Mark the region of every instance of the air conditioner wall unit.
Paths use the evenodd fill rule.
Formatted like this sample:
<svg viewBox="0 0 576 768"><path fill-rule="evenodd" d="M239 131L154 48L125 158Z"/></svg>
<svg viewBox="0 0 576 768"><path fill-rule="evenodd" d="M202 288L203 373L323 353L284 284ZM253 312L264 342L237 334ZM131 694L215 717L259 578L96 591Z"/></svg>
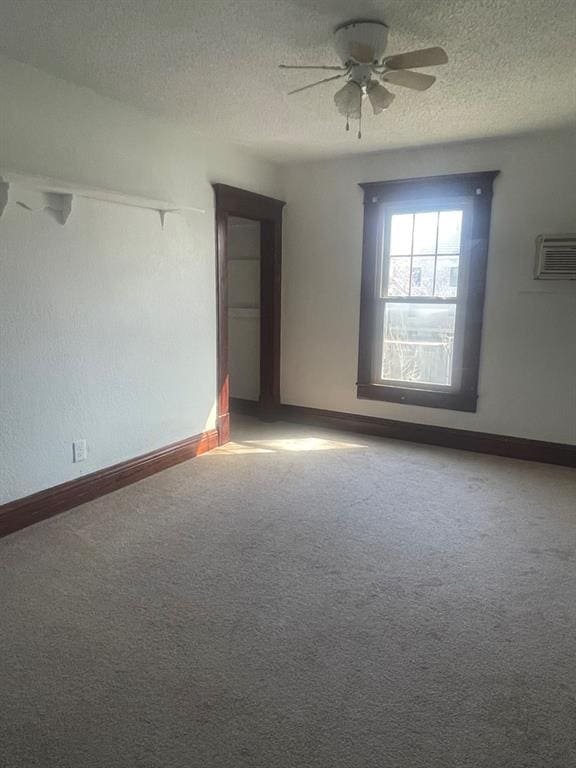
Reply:
<svg viewBox="0 0 576 768"><path fill-rule="evenodd" d="M554 280L576 280L576 234L556 234L552 235L539 235L536 240L536 252L535 279Z"/></svg>

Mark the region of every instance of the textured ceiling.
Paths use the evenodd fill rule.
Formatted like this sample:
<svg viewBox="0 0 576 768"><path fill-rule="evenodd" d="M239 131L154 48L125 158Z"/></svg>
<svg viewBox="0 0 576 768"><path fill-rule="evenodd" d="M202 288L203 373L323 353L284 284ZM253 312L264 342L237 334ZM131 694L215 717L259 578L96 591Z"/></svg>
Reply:
<svg viewBox="0 0 576 768"><path fill-rule="evenodd" d="M572 0L398 0L346 2L342 0L0 0L0 53L154 113L186 120L194 131L241 143L270 158L282 160L527 132L563 126L576 120L576 3ZM284 92L317 78L312 74L277 70L277 63L337 63L331 43L332 29L350 17L382 19L391 27L388 54L438 44L447 49L451 63L432 71L439 79L430 91L419 93L396 87L397 99L387 113L364 120L362 142L347 132L333 105L334 82L288 98Z"/></svg>

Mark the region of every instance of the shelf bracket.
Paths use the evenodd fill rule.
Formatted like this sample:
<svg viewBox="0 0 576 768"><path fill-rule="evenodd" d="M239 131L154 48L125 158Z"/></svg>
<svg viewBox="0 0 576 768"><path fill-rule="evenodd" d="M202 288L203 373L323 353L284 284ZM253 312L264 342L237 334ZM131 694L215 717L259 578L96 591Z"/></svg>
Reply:
<svg viewBox="0 0 576 768"><path fill-rule="evenodd" d="M180 209L158 209L159 217L160 215L161 228L164 230L165 226L166 215L172 213L180 213Z"/></svg>
<svg viewBox="0 0 576 768"><path fill-rule="evenodd" d="M20 188L17 192L16 185L0 179L0 217L9 204L15 204L31 212L46 211L62 225L66 223L71 213L73 204L73 193L52 192Z"/></svg>

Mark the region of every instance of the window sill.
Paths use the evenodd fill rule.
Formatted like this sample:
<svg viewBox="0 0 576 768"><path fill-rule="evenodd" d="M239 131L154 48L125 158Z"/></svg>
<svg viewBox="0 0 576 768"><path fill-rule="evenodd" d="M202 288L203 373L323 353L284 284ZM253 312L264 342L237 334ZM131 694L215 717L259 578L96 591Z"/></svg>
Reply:
<svg viewBox="0 0 576 768"><path fill-rule="evenodd" d="M448 392L398 387L370 383L370 384L357 384L357 398L392 402L402 404L445 409L454 411L477 412L477 393Z"/></svg>

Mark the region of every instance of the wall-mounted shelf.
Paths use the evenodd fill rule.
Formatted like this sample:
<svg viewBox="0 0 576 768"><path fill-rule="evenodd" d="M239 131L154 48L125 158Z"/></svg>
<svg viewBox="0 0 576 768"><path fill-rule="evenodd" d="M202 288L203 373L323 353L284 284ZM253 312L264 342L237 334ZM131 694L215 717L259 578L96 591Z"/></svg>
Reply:
<svg viewBox="0 0 576 768"><path fill-rule="evenodd" d="M158 213L163 229L167 214L188 212L205 213L205 209L189 206L183 206L172 202L130 195L120 192L94 187L87 187L55 178L29 175L7 170L0 170L0 218L8 204L15 204L31 211L48 211L62 224L66 223L72 211L74 198L83 198L108 202L114 204L152 210Z"/></svg>

